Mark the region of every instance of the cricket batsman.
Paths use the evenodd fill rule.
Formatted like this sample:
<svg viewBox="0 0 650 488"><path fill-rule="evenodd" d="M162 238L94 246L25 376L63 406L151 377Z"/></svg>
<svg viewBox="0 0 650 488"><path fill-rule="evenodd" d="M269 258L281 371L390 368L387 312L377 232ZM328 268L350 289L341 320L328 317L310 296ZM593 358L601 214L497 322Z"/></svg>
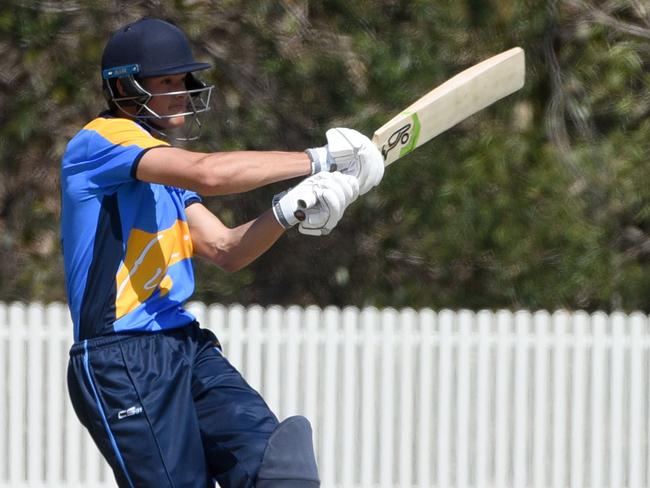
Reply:
<svg viewBox="0 0 650 488"><path fill-rule="evenodd" d="M253 151L203 153L172 147L172 135L181 131L189 140L200 125L200 115L208 110L213 87L202 83L196 74L211 67L194 59L188 39L178 27L161 20L148 18L126 25L113 34L103 50L101 71L108 110L87 124L70 140L62 161L62 242L69 307L75 328L68 369L68 387L74 410L111 466L119 487L212 487L216 480L222 488L308 488L320 486L309 421L298 415L279 422L259 394L249 386L222 353L215 335L201 327L183 305L195 289L191 257L201 255L228 272L242 269L271 247L290 228L296 225L301 233L319 236L334 230L348 205L380 182L384 169L382 155L366 137L350 129L329 129L326 146L301 152ZM202 204L202 197L241 193L275 182L304 176L296 186L275 196L268 211L238 227L228 228Z"/></svg>

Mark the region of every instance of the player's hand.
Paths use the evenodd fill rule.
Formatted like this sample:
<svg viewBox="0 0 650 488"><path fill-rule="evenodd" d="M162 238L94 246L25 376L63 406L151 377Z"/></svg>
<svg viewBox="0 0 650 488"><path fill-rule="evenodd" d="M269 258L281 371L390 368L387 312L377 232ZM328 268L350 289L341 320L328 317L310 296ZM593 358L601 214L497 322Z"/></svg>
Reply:
<svg viewBox="0 0 650 488"><path fill-rule="evenodd" d="M329 234L339 222L345 210L359 196L359 184L357 178L337 172L330 173L321 172L304 180L295 187L274 197L273 202L273 211L276 218L281 225L286 228L299 224L299 231L304 234L317 236Z"/></svg>
<svg viewBox="0 0 650 488"><path fill-rule="evenodd" d="M322 147L309 149L306 151L312 162L312 175L324 171L337 171L354 176L359 180L360 194L365 194L380 182L384 173L384 160L380 152L368 138L355 130L344 128L334 128L328 130L326 134L328 144Z"/></svg>

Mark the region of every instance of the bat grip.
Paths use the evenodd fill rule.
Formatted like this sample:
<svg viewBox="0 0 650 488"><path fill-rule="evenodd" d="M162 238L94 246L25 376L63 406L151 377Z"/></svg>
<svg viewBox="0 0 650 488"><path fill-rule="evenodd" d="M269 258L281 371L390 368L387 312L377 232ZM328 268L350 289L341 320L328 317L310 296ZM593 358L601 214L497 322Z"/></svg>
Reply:
<svg viewBox="0 0 650 488"><path fill-rule="evenodd" d="M297 208L294 212L294 216L298 221L302 222L307 218L306 210L315 207L318 203L318 198L315 194L310 196L312 198L301 198L296 201Z"/></svg>
<svg viewBox="0 0 650 488"><path fill-rule="evenodd" d="M305 220L306 216L305 209L306 211L307 206L305 201L301 199L300 198L297 202L297 208L294 212L294 216L297 220L301 222Z"/></svg>

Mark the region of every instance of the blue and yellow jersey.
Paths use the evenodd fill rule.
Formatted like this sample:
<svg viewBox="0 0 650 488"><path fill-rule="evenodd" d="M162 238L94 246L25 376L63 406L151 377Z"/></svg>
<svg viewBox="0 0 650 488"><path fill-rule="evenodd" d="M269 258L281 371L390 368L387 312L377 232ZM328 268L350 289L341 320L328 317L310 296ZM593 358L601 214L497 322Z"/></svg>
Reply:
<svg viewBox="0 0 650 488"><path fill-rule="evenodd" d="M120 332L153 331L184 326L195 320L183 307L183 303L194 293L194 278L191 260L193 248L184 208L201 199L197 194L187 190L139 181L135 177L137 165L143 154L150 148L169 145L155 137L135 122L127 119L100 116L85 126L69 143L63 158L61 179L62 193L61 231L68 299L74 326L75 341Z"/></svg>

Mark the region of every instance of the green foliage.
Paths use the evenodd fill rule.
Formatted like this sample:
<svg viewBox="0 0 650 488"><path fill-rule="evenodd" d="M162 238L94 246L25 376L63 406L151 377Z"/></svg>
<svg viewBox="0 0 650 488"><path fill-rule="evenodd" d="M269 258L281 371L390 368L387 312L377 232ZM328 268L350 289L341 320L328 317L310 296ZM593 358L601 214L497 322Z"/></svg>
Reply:
<svg viewBox="0 0 650 488"><path fill-rule="evenodd" d="M389 168L380 188L359 199L332 236L315 240L291 232L247 270L229 275L204 262L196 261L197 300L226 302L493 308L650 309L650 170L646 162L650 142L650 87L647 15L637 2L589 2L370 0L351 1L135 1L90 1L4 2L0 10L0 255L5 258L0 280L0 299L52 300L65 298L58 234L58 170L67 139L103 108L98 65L104 43L115 27L146 14L176 21L193 40L198 58L210 60L216 68L205 76L218 87L214 108L197 150L268 149L300 149L324 144L324 131L331 126L351 126L369 134L409 103L462 69L517 44L527 51L527 84L523 91L467 120ZM229 225L237 225L267 209L272 195L287 185L283 183L242 195L207 200L207 204Z"/></svg>

